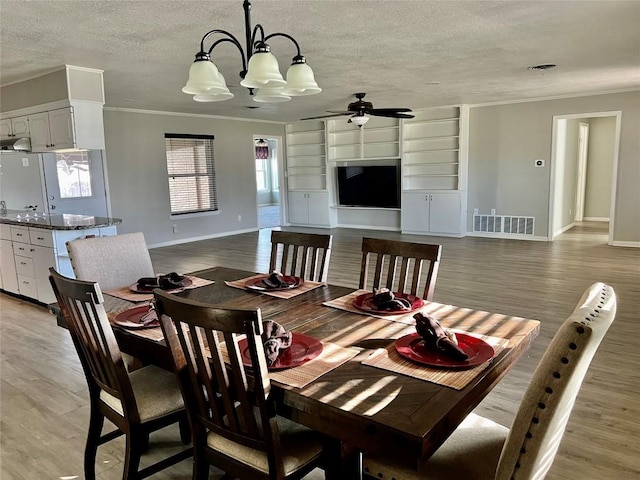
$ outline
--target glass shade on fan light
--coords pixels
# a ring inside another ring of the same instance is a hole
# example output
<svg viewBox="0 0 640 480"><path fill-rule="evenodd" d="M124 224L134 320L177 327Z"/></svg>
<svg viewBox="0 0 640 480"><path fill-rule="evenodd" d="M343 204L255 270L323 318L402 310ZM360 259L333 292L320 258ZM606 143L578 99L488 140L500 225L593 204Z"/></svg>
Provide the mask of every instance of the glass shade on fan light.
<svg viewBox="0 0 640 480"><path fill-rule="evenodd" d="M209 60L196 60L191 66L189 72L189 78L186 84L182 89L184 93L193 95L204 94L226 94L230 93L223 76L220 73L215 65Z"/></svg>
<svg viewBox="0 0 640 480"><path fill-rule="evenodd" d="M249 88L278 87L284 87L286 83L279 70L279 66L276 57L268 51L258 51L251 56L248 65L248 71L245 77L240 83L243 87Z"/></svg>
<svg viewBox="0 0 640 480"><path fill-rule="evenodd" d="M303 96L317 94L323 90L318 85L315 80L313 71L309 65L303 60L302 63L297 63L294 58L294 62L289 68L286 75L286 85L284 88L284 94L292 96Z"/></svg>
<svg viewBox="0 0 640 480"><path fill-rule="evenodd" d="M359 127L361 127L369 121L370 117L369 115L364 114L362 115L356 115L351 117L350 121Z"/></svg>
<svg viewBox="0 0 640 480"><path fill-rule="evenodd" d="M280 103L290 101L291 97L283 93L283 87L263 87L258 89L258 91L254 98L254 101L262 103Z"/></svg>

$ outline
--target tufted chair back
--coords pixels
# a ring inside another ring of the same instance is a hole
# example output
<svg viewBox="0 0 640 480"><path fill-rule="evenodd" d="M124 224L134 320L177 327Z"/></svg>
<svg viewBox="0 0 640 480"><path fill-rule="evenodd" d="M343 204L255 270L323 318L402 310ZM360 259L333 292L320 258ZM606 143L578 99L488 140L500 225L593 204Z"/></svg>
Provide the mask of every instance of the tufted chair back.
<svg viewBox="0 0 640 480"><path fill-rule="evenodd" d="M562 325L550 343L532 377L511 428L501 454L495 480L543 480L550 467L557 451L578 392L593 357L604 336L614 319L616 311L616 297L612 288L602 283L595 283L585 293L572 314Z"/></svg>

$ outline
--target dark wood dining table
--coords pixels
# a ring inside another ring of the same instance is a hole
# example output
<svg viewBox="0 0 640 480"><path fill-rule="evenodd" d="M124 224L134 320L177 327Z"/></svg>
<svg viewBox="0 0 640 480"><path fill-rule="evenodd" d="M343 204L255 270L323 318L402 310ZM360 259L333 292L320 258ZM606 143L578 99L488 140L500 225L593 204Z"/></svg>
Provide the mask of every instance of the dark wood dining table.
<svg viewBox="0 0 640 480"><path fill-rule="evenodd" d="M463 420L496 385L527 350L539 332L539 322L512 316L432 303L439 313L438 318L444 327L458 329L473 335L486 335L503 339L503 347L465 387L458 389L362 364L376 349L388 347L398 338L415 331L415 326L361 313L350 312L323 305L327 301L347 295L356 289L342 286L325 285L289 299L282 299L252 291L227 286L224 282L247 278L255 273L222 267L215 267L189 274L202 278L213 280L213 284L181 292L180 296L229 308L260 308L263 318L276 321L292 332L304 333L321 341L358 349L355 357L301 388L272 381L272 391L281 406L282 412L294 420L341 442L337 478L357 478L356 473L347 473L348 469L357 468L357 452L370 452L390 457L406 466L416 469L431 456ZM149 363L171 369L169 354L162 339L152 340L140 335L140 331L126 329L113 325L121 350ZM105 309L113 312L133 307L131 302L105 295Z"/></svg>

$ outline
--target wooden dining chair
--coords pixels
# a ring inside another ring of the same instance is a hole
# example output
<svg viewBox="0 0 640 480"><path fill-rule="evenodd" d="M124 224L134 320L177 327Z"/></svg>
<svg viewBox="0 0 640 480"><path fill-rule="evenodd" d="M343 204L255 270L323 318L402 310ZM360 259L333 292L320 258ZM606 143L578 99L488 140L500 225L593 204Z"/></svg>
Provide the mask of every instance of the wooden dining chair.
<svg viewBox="0 0 640 480"><path fill-rule="evenodd" d="M359 288L371 290L384 287L388 288L394 292L409 293L430 301L433 297L442 249L441 245L435 245L382 239L362 238L362 258ZM424 277L423 270L425 262L429 262ZM369 281L370 271L373 267L373 280Z"/></svg>
<svg viewBox="0 0 640 480"><path fill-rule="evenodd" d="M543 480L550 468L557 451L577 395L592 359L614 319L616 311L616 297L612 288L602 283L595 283L586 291L575 310L561 325L544 354L533 375L510 429L478 415L471 413L426 463L421 472L411 471L395 465L389 461L365 455L365 472L373 478L386 480L395 478L411 480L428 478L435 480L457 478L481 480Z"/></svg>
<svg viewBox="0 0 640 480"><path fill-rule="evenodd" d="M124 480L133 480L145 478L192 455L192 448L187 448L139 471L141 455L149 445L149 434L166 426L179 422L182 444L190 443L189 425L176 374L150 365L131 373L127 372L117 343L103 305L103 297L98 284L64 277L51 268L50 281L75 346L88 383L90 406L90 420L84 456L85 480L96 479L95 463L98 446L122 435L126 435L126 447L123 476ZM101 434L105 417L118 428L106 435Z"/></svg>
<svg viewBox="0 0 640 480"><path fill-rule="evenodd" d="M139 278L155 276L151 258L142 232L109 236L73 239L66 244L71 264L76 278L99 283L101 290L106 291L112 290L135 283Z"/></svg>
<svg viewBox="0 0 640 480"><path fill-rule="evenodd" d="M175 296L157 289L154 292L157 312L161 320L161 325L177 371L190 418L194 444L194 479L207 479L210 464L224 470L228 477L251 480L272 479L299 479L321 464L324 444L315 432L276 414L276 407L270 395L270 383L261 335L263 330L260 309L227 309ZM238 343L241 335L246 335L246 352L253 366L250 375L243 364L243 350ZM228 351L228 365L223 351Z"/></svg>
<svg viewBox="0 0 640 480"><path fill-rule="evenodd" d="M272 231L271 238L272 247L270 261L270 272L276 270L285 275L291 275L300 277L306 280L325 282L327 279L332 242L332 235L303 233L279 231Z"/></svg>

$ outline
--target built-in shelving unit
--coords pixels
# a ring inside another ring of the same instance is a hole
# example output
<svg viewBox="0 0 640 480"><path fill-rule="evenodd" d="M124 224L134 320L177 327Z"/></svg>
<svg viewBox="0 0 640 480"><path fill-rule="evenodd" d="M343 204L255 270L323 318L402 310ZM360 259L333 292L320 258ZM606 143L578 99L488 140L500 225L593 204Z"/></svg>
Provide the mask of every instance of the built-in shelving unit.
<svg viewBox="0 0 640 480"><path fill-rule="evenodd" d="M378 160L399 159L401 154L401 146L400 123L397 118L371 117L366 125L361 128L352 123L348 123L348 118L345 117L327 121L328 135L328 143L329 161L334 162L343 161Z"/></svg>
<svg viewBox="0 0 640 480"><path fill-rule="evenodd" d="M288 189L296 191L319 190L323 191L327 190L326 167L325 126L323 121L307 121L287 125L287 167Z"/></svg>

